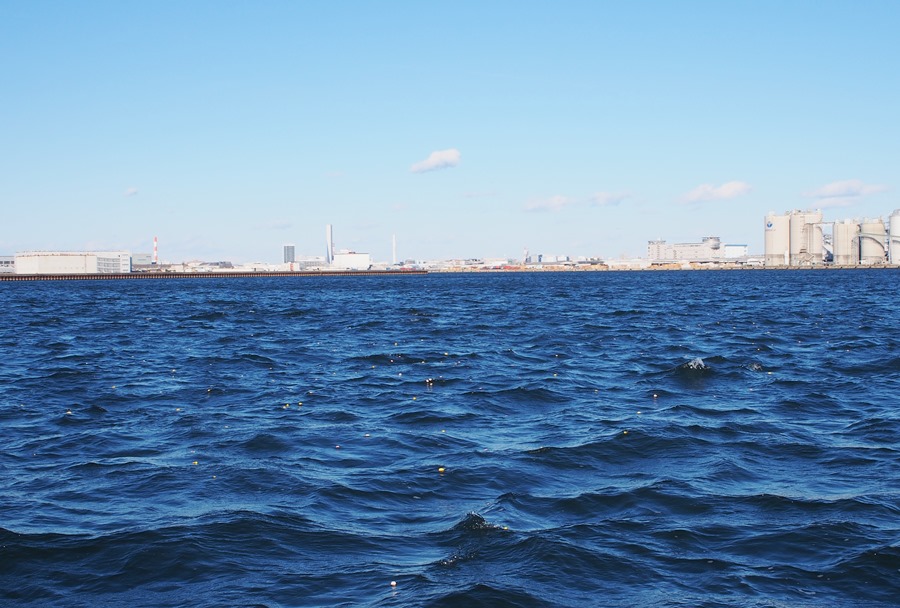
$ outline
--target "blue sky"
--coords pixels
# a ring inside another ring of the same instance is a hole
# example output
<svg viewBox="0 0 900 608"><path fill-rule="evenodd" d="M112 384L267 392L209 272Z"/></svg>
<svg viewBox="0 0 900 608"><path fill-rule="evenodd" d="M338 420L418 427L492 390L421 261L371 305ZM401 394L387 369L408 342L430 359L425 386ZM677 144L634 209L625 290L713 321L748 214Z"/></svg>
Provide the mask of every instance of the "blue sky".
<svg viewBox="0 0 900 608"><path fill-rule="evenodd" d="M369 252L378 260L391 259L391 236L396 234L400 258L520 257L525 246L534 253L614 257L645 255L647 239L690 242L709 234L762 251L764 214L795 208L822 208L827 219L886 215L899 206L900 132L900 2L826 2L382 2L59 2L0 0L0 255L35 249L119 249L149 252L157 234L162 260L280 261L282 244L295 243L298 254L322 255L325 223L333 223L336 247Z"/></svg>

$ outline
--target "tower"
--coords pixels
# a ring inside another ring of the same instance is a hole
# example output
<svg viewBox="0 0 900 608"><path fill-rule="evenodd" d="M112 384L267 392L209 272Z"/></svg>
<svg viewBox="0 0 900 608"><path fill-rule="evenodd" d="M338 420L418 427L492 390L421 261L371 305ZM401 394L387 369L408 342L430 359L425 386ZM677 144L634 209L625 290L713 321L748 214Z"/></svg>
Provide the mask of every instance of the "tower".
<svg viewBox="0 0 900 608"><path fill-rule="evenodd" d="M288 244L283 246L283 259L284 263L291 263L295 261L295 246L292 244Z"/></svg>
<svg viewBox="0 0 900 608"><path fill-rule="evenodd" d="M328 224L326 227L326 264L330 265L333 261L334 257L334 251L333 238L332 225Z"/></svg>

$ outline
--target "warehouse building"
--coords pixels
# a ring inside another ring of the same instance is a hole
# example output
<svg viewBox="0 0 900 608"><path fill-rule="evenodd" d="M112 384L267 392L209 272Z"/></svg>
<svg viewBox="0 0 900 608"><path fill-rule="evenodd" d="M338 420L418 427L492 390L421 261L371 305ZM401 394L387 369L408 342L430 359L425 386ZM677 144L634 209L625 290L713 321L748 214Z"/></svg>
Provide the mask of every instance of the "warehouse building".
<svg viewBox="0 0 900 608"><path fill-rule="evenodd" d="M78 274L100 274L131 273L131 253L126 251L100 252L61 252L39 251L18 253L15 256L15 273L29 275Z"/></svg>

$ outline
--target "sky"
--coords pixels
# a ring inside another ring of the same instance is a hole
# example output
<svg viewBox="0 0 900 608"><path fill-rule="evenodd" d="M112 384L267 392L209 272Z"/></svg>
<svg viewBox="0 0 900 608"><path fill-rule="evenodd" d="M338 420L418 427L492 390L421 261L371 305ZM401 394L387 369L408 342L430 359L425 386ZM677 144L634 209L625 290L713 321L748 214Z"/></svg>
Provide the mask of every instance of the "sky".
<svg viewBox="0 0 900 608"><path fill-rule="evenodd" d="M645 256L649 239L696 243L709 234L761 254L765 213L822 208L826 220L886 216L900 206L900 2L890 1L530 1L177 1L131 2L0 0L0 256L28 250L119 250L150 253L156 235L162 261L281 262L283 244L294 244L298 255L325 255L325 224L333 224L335 246L390 261L394 234L400 259L521 258L523 253L611 258Z"/></svg>

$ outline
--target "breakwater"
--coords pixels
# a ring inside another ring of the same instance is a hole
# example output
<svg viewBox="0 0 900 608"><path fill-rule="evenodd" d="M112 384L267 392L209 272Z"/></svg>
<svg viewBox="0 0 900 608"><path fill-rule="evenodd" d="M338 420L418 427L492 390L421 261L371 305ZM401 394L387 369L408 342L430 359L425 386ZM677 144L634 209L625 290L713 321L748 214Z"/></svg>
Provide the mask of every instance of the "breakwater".
<svg viewBox="0 0 900 608"><path fill-rule="evenodd" d="M246 278L299 277L306 277L315 276L319 277L354 276L390 276L423 275L427 271L419 270L385 271L372 270L368 271L291 271L259 272L202 272L194 273L172 272L120 273L21 275L12 274L6 275L0 275L0 281L64 281L105 280L145 280L168 279L201 279Z"/></svg>

